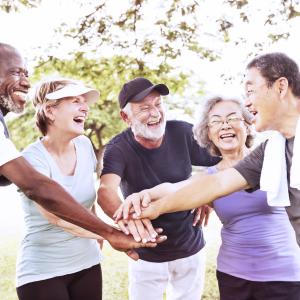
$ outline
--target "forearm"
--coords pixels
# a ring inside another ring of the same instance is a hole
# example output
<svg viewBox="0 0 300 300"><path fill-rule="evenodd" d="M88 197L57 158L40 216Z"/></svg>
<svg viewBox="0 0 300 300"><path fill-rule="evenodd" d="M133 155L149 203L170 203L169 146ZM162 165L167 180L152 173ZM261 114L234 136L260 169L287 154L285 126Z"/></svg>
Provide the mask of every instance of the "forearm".
<svg viewBox="0 0 300 300"><path fill-rule="evenodd" d="M101 237L100 236L96 234L69 222L66 221L60 218L46 210L39 205L37 203L37 206L41 214L52 224L56 226L60 227L65 231L72 234L73 235L80 237L95 239L100 239ZM92 211L94 215L96 214Z"/></svg>
<svg viewBox="0 0 300 300"><path fill-rule="evenodd" d="M234 169L227 169L227 170L210 175L204 175L196 176L190 180L188 184L174 193L164 197L155 202L155 204L160 214L193 209L209 203L220 197L248 187L247 183L243 177Z"/></svg>
<svg viewBox="0 0 300 300"><path fill-rule="evenodd" d="M25 194L29 198L33 200L50 212L67 221L77 225L106 238L113 233L114 229L103 222L89 211L75 201L60 185L33 169L29 163L23 158L21 157L8 163L1 167L1 173L19 187Z"/></svg>
<svg viewBox="0 0 300 300"><path fill-rule="evenodd" d="M45 182L40 185L44 188L37 188L32 191L25 193L28 197L33 199L47 210L64 220L71 223L102 236L106 238L114 229L102 221L89 210L85 208L79 204L60 186L58 184L54 187L52 183Z"/></svg>
<svg viewBox="0 0 300 300"><path fill-rule="evenodd" d="M106 215L113 219L113 216L115 212L119 207L122 203L122 201L119 196L117 191L113 189L104 187L100 187L98 191L98 196L97 201L99 205L102 209Z"/></svg>
<svg viewBox="0 0 300 300"><path fill-rule="evenodd" d="M63 220L59 218L58 217L55 223L54 223L55 225L60 227L67 232L73 235L84 238L97 239L101 239L101 236L98 235L85 229L73 224Z"/></svg>
<svg viewBox="0 0 300 300"><path fill-rule="evenodd" d="M152 188L144 190L144 191L148 193L151 199L152 200L156 200L175 192L188 183L188 180L186 180L181 182L175 183L170 183L166 182L158 185Z"/></svg>

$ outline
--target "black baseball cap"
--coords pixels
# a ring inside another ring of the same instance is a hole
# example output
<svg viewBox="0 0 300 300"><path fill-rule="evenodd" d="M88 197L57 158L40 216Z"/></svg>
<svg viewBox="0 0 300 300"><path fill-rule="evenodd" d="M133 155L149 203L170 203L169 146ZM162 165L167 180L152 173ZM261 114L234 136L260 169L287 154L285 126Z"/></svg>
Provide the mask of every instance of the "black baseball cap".
<svg viewBox="0 0 300 300"><path fill-rule="evenodd" d="M160 95L168 95L169 91L168 87L164 84L158 84L154 85L151 81L147 79L142 77L138 77L124 84L119 94L119 100L120 108L123 109L129 101L130 102L138 102L145 98L148 95L154 90L160 93Z"/></svg>

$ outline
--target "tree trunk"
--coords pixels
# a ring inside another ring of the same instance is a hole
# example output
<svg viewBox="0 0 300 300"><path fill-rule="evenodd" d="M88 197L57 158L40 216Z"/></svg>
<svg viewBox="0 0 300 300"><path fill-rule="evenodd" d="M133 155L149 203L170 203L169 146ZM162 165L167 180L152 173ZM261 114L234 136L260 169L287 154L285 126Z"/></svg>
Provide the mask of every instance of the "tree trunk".
<svg viewBox="0 0 300 300"><path fill-rule="evenodd" d="M103 166L103 156L105 148L106 147L101 147L103 148L97 149L96 153L97 163L96 170L98 180L99 179Z"/></svg>

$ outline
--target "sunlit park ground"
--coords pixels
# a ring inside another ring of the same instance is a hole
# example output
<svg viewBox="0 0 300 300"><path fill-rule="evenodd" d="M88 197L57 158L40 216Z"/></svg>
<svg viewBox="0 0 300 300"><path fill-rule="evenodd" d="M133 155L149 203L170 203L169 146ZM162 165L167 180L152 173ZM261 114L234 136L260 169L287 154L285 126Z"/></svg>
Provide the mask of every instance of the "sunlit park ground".
<svg viewBox="0 0 300 300"><path fill-rule="evenodd" d="M22 216L18 195L13 187L1 188L0 195L1 202L0 219L0 300L17 300L14 284L15 274L15 262L19 244L21 240L23 227ZM104 245L104 261L102 266L104 281L103 300L124 300L128 299L128 295L127 288L128 284L127 269L127 256L114 250L106 242ZM210 220L210 224L205 230L207 258L206 279L204 294L202 299L210 300L214 300L218 299L218 291L215 276L215 268L216 256L220 242L219 238L220 224L215 215L213 214Z"/></svg>

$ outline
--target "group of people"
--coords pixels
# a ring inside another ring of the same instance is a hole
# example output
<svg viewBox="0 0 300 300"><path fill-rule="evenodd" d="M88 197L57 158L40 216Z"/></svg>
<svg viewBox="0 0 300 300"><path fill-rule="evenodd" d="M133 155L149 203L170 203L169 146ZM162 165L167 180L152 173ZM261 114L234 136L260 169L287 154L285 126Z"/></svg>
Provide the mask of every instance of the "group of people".
<svg viewBox="0 0 300 300"><path fill-rule="evenodd" d="M36 123L42 137L19 153L10 140L3 116L10 111L20 113L24 108L26 95L30 87L27 71L20 53L10 45L0 43L0 185L15 183L21 190L26 230L17 261L17 293L20 300L49 299L65 300L70 299L102 299L101 240L105 239L117 250L125 251L133 260L129 259L129 298L133 300L162 299L165 291L168 300L200 299L204 284L205 262L205 242L201 226L208 218L212 206L223 225L221 235L222 241L217 260L217 277L221 300L249 300L253 299L300 300L300 190L298 169L300 160L296 154L300 134L297 127L300 111L300 78L297 64L283 53L273 53L259 56L248 64L246 86L246 106L238 99L219 96L206 100L200 119L194 127L185 121L166 121L165 106L162 96L170 94L166 84L154 84L146 78L135 78L124 84L119 94L120 116L129 127L113 138L106 146L98 194L95 190L93 176L97 162L90 140L84 136L84 124L90 105L99 99L99 92L71 79L45 80L37 86L33 99L36 110ZM258 131L270 129L280 132L252 151L253 135L252 122ZM102 222L95 214L96 199L103 211L116 222L118 229ZM191 176L192 166L204 166L206 170ZM280 159L273 162L271 157L273 149ZM123 203L118 193L119 187L125 199Z"/></svg>

